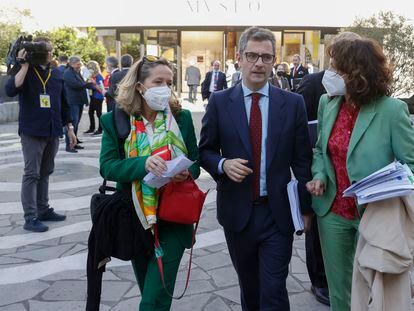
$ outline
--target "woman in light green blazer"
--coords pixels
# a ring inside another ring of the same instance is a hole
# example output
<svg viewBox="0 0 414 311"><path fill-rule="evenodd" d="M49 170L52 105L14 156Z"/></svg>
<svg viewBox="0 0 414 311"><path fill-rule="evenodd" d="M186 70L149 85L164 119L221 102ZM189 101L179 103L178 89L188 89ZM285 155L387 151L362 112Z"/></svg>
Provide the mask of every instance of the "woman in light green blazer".
<svg viewBox="0 0 414 311"><path fill-rule="evenodd" d="M357 39L355 40L340 40L328 47L328 54L331 58L331 69L326 71L323 82L328 94L321 97L318 112L318 139L314 153L312 168L313 180L307 184L307 188L313 195L313 207L318 219L319 231L330 296L331 311L350 311L351 287L354 255L358 237L357 230L363 206L358 206L353 198L342 198L343 190L353 183L358 181L395 160L405 163L414 171L414 132L407 106L404 102L389 97L392 73L381 47L374 41L367 39Z"/></svg>

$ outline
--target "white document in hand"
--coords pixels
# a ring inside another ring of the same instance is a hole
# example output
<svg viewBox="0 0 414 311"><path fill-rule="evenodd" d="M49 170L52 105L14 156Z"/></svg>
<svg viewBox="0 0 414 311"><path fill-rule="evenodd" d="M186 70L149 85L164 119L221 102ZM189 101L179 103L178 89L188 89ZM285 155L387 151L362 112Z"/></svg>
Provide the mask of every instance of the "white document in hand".
<svg viewBox="0 0 414 311"><path fill-rule="evenodd" d="M297 235L301 235L303 233L304 229L304 224L303 219L300 208L300 202L298 192L298 182L295 178L289 182L287 186L287 190L290 206L293 223L295 228L295 232Z"/></svg>
<svg viewBox="0 0 414 311"><path fill-rule="evenodd" d="M163 173L161 177L158 177L150 172L144 177L143 181L149 186L156 188L160 188L165 185L170 181L172 177L189 168L194 162L190 160L183 155L181 155L169 161L166 161L167 170Z"/></svg>

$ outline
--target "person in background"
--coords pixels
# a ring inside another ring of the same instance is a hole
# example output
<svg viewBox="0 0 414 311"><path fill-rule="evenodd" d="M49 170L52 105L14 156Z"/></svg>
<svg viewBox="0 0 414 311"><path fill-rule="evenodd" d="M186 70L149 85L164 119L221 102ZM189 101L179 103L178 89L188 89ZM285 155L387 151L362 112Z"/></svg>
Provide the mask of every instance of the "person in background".
<svg viewBox="0 0 414 311"><path fill-rule="evenodd" d="M102 114L102 105L104 98L104 93L105 91L103 83L103 78L100 71L100 67L97 62L92 60L88 62L87 67L89 69L91 76L89 80L95 87L92 92L88 113L90 121L90 125L88 130L83 133L89 134L98 135L102 134L102 129L100 123L100 118ZM97 116L99 125L97 130L95 132L95 119L94 115L95 111Z"/></svg>
<svg viewBox="0 0 414 311"><path fill-rule="evenodd" d="M190 61L190 66L186 68L185 77L185 81L186 81L189 88L189 101L192 103L196 102L197 98L197 89L200 84L201 76L201 74L199 68L195 66L194 61Z"/></svg>
<svg viewBox="0 0 414 311"><path fill-rule="evenodd" d="M75 135L77 135L78 127L80 121L80 117L82 113L84 105L88 104L88 100L86 90L89 89L95 89L95 88L92 82L85 82L80 72L81 66L81 61L80 57L76 56L70 56L68 66L63 75L66 98L70 108L74 127ZM72 153L77 153L77 149L85 149L79 145L79 141L73 148L69 145L69 138L65 131L66 137L66 151Z"/></svg>
<svg viewBox="0 0 414 311"><path fill-rule="evenodd" d="M115 104L114 97L111 97L115 95L116 88L113 88L113 90L109 91L110 83L110 79L112 75L119 71L118 64L119 63L117 58L113 56L110 56L106 58L106 70L108 74L105 78L104 83L105 89L108 91L105 93L108 93L106 102L107 106L107 112L111 111L115 108Z"/></svg>
<svg viewBox="0 0 414 311"><path fill-rule="evenodd" d="M110 112L112 108L116 106L116 100L115 102L116 93L118 85L120 82L126 75L133 63L133 57L129 54L125 54L121 56L121 70L113 70L112 74L110 76L108 89L105 95L107 106L110 110L109 109Z"/></svg>
<svg viewBox="0 0 414 311"><path fill-rule="evenodd" d="M286 91L290 91L289 81L288 80L285 76L284 66L281 64L277 64L275 67L275 73L272 78L269 78L269 82L273 85Z"/></svg>
<svg viewBox="0 0 414 311"><path fill-rule="evenodd" d="M231 80L231 86L233 86L237 84L237 83L241 81L241 73L240 68L238 63L236 62L234 65L235 71L232 75Z"/></svg>
<svg viewBox="0 0 414 311"><path fill-rule="evenodd" d="M296 54L292 57L293 66L290 71L291 87L292 92L296 92L298 87L301 80L305 75L309 74L308 70L301 64L301 60L300 55Z"/></svg>
<svg viewBox="0 0 414 311"><path fill-rule="evenodd" d="M202 98L203 100L208 99L213 92L225 89L227 89L227 85L226 76L220 69L221 64L220 61L216 60L213 63L213 70L206 73L206 75L204 80L202 84Z"/></svg>
<svg viewBox="0 0 414 311"><path fill-rule="evenodd" d="M62 54L58 56L58 67L57 67L59 71L63 74L66 69L68 65L68 58L67 56Z"/></svg>
<svg viewBox="0 0 414 311"><path fill-rule="evenodd" d="M100 172L105 179L117 182L120 189L133 192L135 210L141 213L150 209L154 210L158 201L158 191L144 183L143 178L150 172L158 176L166 169L165 161L183 155L195 162L189 169L181 172L172 178L172 182L181 182L190 177L197 179L200 173L198 162L198 149L191 114L188 110L183 110L171 88L173 81L173 73L170 63L165 59L152 56L146 56L132 66L125 77L119 85L117 98L117 107L111 112L103 115L101 119L103 130L100 158ZM193 226L189 225L164 222L152 217L150 224L146 216L142 215L141 222L144 228L152 228L153 220L157 222L159 238L163 251L163 265L166 287L170 293L173 293L177 273L185 248L191 248L192 242ZM163 287L155 256L149 259L144 254L132 261L133 267L141 294L139 311L165 311L170 310L172 300ZM130 131L124 145L126 159L120 159L119 146L120 142L116 130L121 124L114 124L113 113L123 113Z"/></svg>
<svg viewBox="0 0 414 311"><path fill-rule="evenodd" d="M392 69L380 45L371 39L337 40L327 48L327 53L330 58L330 68L325 71L322 82L328 94L321 97L318 110L318 138L314 152L312 168L313 180L306 185L313 198L312 207L317 215L318 227L329 290L331 311L349 311L351 306L351 290L354 256L358 238L358 229L360 218L363 213L363 206L358 206L354 198L343 197L343 191L351 185L396 160L406 164L414 171L414 131L406 103L390 97L391 91Z"/></svg>

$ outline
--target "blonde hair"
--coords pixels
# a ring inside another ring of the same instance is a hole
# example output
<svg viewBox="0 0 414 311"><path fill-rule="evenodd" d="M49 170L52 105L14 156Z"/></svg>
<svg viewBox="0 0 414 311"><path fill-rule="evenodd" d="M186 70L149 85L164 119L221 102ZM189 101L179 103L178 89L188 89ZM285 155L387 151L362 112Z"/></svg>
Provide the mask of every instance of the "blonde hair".
<svg viewBox="0 0 414 311"><path fill-rule="evenodd" d="M128 115L139 116L142 114L142 105L145 100L140 92L136 88L138 82L143 83L150 75L153 69L154 68L161 65L167 66L172 71L170 64L166 59L162 58L150 62L143 58L138 62L134 63L125 76L118 85L116 93L116 101L119 105ZM177 117L181 110L181 106L173 90L169 101L169 105L174 116Z"/></svg>
<svg viewBox="0 0 414 311"><path fill-rule="evenodd" d="M87 63L86 67L90 70L93 71L93 75L96 75L101 73L99 64L97 64L99 63L93 60L91 60Z"/></svg>

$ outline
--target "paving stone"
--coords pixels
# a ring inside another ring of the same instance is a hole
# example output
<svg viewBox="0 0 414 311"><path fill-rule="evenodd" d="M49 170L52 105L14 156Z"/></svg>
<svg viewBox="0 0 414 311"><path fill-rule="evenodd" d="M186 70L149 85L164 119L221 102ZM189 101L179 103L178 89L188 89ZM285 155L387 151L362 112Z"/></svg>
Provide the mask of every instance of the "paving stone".
<svg viewBox="0 0 414 311"><path fill-rule="evenodd" d="M112 273L109 269L107 270L103 273L103 281L119 281L122 279L118 278L114 273Z"/></svg>
<svg viewBox="0 0 414 311"><path fill-rule="evenodd" d="M111 308L111 311L121 311L138 310L138 307L140 303L141 299L140 297L136 297L134 298L128 299L120 302Z"/></svg>
<svg viewBox="0 0 414 311"><path fill-rule="evenodd" d="M35 244L35 245L48 246L55 246L59 244L60 240L60 238L55 238L53 239L46 240ZM50 223L44 223L49 226L49 229L53 229L52 228Z"/></svg>
<svg viewBox="0 0 414 311"><path fill-rule="evenodd" d="M242 311L241 305L236 305L234 304L230 306L232 311Z"/></svg>
<svg viewBox="0 0 414 311"><path fill-rule="evenodd" d="M229 300L234 302L238 304L240 304L240 290L239 286L235 286L223 290L217 291L214 293Z"/></svg>
<svg viewBox="0 0 414 311"><path fill-rule="evenodd" d="M198 268L192 268L190 275L190 281L195 280L208 280L211 278L210 275L209 275L202 270ZM182 269L178 274L176 280L179 281L185 281L187 277L187 269Z"/></svg>
<svg viewBox="0 0 414 311"><path fill-rule="evenodd" d="M292 256L290 264L291 268L291 272L294 273L307 273L307 271L306 264L297 257L296 256Z"/></svg>
<svg viewBox="0 0 414 311"><path fill-rule="evenodd" d="M306 251L298 248L297 250L296 248L296 252L299 258L304 262L306 262Z"/></svg>
<svg viewBox="0 0 414 311"><path fill-rule="evenodd" d="M83 251L87 250L87 246L80 244L76 244L73 248L64 253L63 256L69 256L80 253L81 252L85 252Z"/></svg>
<svg viewBox="0 0 414 311"><path fill-rule="evenodd" d="M214 253L217 252L224 250L227 250L227 245L224 241L224 243L222 243L210 246L205 248L207 250Z"/></svg>
<svg viewBox="0 0 414 311"><path fill-rule="evenodd" d="M213 270L208 271L208 274L212 276L214 282L217 287L225 287L234 285L238 285L238 278L236 272L233 267L234 266L228 266L230 267L221 268Z"/></svg>
<svg viewBox="0 0 414 311"><path fill-rule="evenodd" d="M77 210L69 211L65 214L69 217L77 215L88 215L90 218L90 208L88 207L80 209Z"/></svg>
<svg viewBox="0 0 414 311"><path fill-rule="evenodd" d="M297 274L293 274L293 278L294 277L300 281L301 282L310 282L309 276L308 273L295 273Z"/></svg>
<svg viewBox="0 0 414 311"><path fill-rule="evenodd" d="M50 260L51 259L58 258L74 246L72 245L66 244L68 245L60 245L52 247L38 249L31 251L17 253L11 256L18 258L29 259L29 260L40 261Z"/></svg>
<svg viewBox="0 0 414 311"><path fill-rule="evenodd" d="M86 272L83 270L70 270L66 271L52 274L42 278L42 280L46 281L50 281L69 280L76 280L86 277Z"/></svg>
<svg viewBox="0 0 414 311"><path fill-rule="evenodd" d="M211 303L207 304L203 311L230 311L230 310L226 305L221 298L215 298Z"/></svg>
<svg viewBox="0 0 414 311"><path fill-rule="evenodd" d="M30 299L36 296L50 286L47 283L36 280L28 282L23 283L15 284L0 285L0 306L3 306L23 301Z"/></svg>
<svg viewBox="0 0 414 311"><path fill-rule="evenodd" d="M123 297L125 298L129 298L134 297L141 296L141 295L138 285L134 285Z"/></svg>
<svg viewBox="0 0 414 311"><path fill-rule="evenodd" d="M0 256L8 254L13 254L17 252L17 248L10 248L8 249L0 249Z"/></svg>
<svg viewBox="0 0 414 311"><path fill-rule="evenodd" d="M289 275L287 279L287 283L286 286L289 293L296 293L303 292L304 290L304 288L295 280Z"/></svg>
<svg viewBox="0 0 414 311"><path fill-rule="evenodd" d="M292 295L289 297L291 309L295 311L330 311L329 307L322 304L316 301L316 299L310 293L306 292L302 293L298 294Z"/></svg>
<svg viewBox="0 0 414 311"><path fill-rule="evenodd" d="M208 302L211 296L211 294L203 294L199 295L185 296L180 300L176 301L177 300L173 300L171 308L171 311L199 311L203 310L204 305Z"/></svg>
<svg viewBox="0 0 414 311"><path fill-rule="evenodd" d="M33 245L26 245L19 247L16 249L16 253L23 252L25 252L38 249L43 248L45 247L43 246L37 245L31 244Z"/></svg>
<svg viewBox="0 0 414 311"><path fill-rule="evenodd" d="M0 227L0 236L5 235L10 235L11 231L12 233L13 227L9 227L11 226L7 227Z"/></svg>
<svg viewBox="0 0 414 311"><path fill-rule="evenodd" d="M199 257L203 256L208 255L211 253L203 249L194 249L193 252L193 257L196 258L194 257Z"/></svg>
<svg viewBox="0 0 414 311"><path fill-rule="evenodd" d="M122 267L112 268L112 271L115 275L124 280L128 280L131 281L136 282L135 276L132 267L132 265L128 265L124 267Z"/></svg>
<svg viewBox="0 0 414 311"><path fill-rule="evenodd" d="M30 302L29 300L30 311L57 311L55 310L64 311L84 311L85 309L85 305L86 305L85 301L73 301L51 302L46 302L31 300ZM111 309L107 306L106 306L102 304L100 306L100 311L107 311Z"/></svg>
<svg viewBox="0 0 414 311"><path fill-rule="evenodd" d="M123 296L132 286L133 285L129 282L105 281L102 285L102 291L101 300L104 301L120 301Z"/></svg>
<svg viewBox="0 0 414 311"><path fill-rule="evenodd" d="M305 240L303 239L295 238L293 245L294 248L299 249L305 250Z"/></svg>
<svg viewBox="0 0 414 311"><path fill-rule="evenodd" d="M204 280L194 280L189 283L186 293L186 295L201 294L199 293L211 292L215 290L215 288L208 281ZM174 293L176 295L181 295L184 289L185 285L185 281L178 281L175 286Z"/></svg>
<svg viewBox="0 0 414 311"><path fill-rule="evenodd" d="M88 230L84 232L80 232L72 234L62 237L60 243L64 244L69 243L83 242L88 240L89 234Z"/></svg>
<svg viewBox="0 0 414 311"><path fill-rule="evenodd" d="M225 266L231 264L231 261L229 257L225 254L221 252L220 252L202 257L196 258L193 259L194 262L204 270L210 270L216 268Z"/></svg>
<svg viewBox="0 0 414 311"><path fill-rule="evenodd" d="M27 310L24 306L23 304L12 304L14 305L9 305L4 307L0 307L0 311L27 311Z"/></svg>
<svg viewBox="0 0 414 311"><path fill-rule="evenodd" d="M0 265L10 264L25 263L29 261L27 260L16 258L4 256L0 257ZM14 254L9 255L12 256L14 256Z"/></svg>
<svg viewBox="0 0 414 311"><path fill-rule="evenodd" d="M87 286L86 281L58 281L53 284L43 293L42 298L43 300L56 301L84 301L86 298L86 292Z"/></svg>
<svg viewBox="0 0 414 311"><path fill-rule="evenodd" d="M12 225L11 224L10 220L7 218L5 219L0 219L0 227L4 227Z"/></svg>

